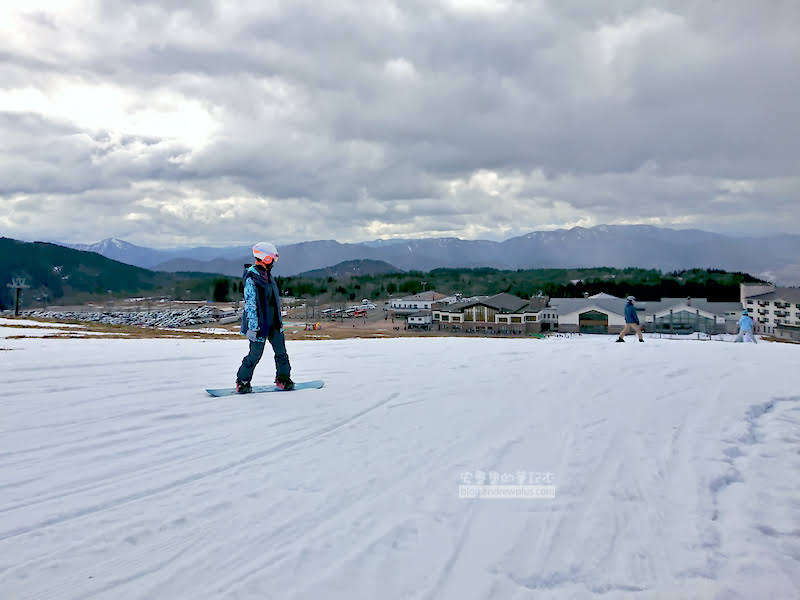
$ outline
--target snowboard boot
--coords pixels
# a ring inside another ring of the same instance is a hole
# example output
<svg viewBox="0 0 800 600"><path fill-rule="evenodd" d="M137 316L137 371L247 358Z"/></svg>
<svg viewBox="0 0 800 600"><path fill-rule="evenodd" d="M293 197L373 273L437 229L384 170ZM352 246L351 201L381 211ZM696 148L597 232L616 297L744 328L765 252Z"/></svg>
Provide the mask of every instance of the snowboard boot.
<svg viewBox="0 0 800 600"><path fill-rule="evenodd" d="M247 393L251 393L252 389L250 381L242 381L237 378L236 383L236 392L242 394Z"/></svg>
<svg viewBox="0 0 800 600"><path fill-rule="evenodd" d="M615 341L618 343L622 342L623 344L625 340L623 338L619 338Z"/></svg>
<svg viewBox="0 0 800 600"><path fill-rule="evenodd" d="M278 375L275 380L275 384L279 389L287 391L294 389L294 382L290 379L289 375Z"/></svg>
<svg viewBox="0 0 800 600"><path fill-rule="evenodd" d="M637 340L640 342L644 342L646 340L642 339Z"/></svg>

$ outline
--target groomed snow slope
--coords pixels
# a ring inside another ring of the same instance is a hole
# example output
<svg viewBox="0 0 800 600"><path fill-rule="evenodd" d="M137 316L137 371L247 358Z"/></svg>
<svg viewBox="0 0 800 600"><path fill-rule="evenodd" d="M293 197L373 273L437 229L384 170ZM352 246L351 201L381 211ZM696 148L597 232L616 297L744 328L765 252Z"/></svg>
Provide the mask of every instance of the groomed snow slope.
<svg viewBox="0 0 800 600"><path fill-rule="evenodd" d="M615 345L607 335L571 339L525 340L432 338L289 343L294 379L326 379L323 390L212 399L202 389L230 385L247 344L243 341L0 339L0 378L0 599L117 598L340 598L344 599L443 598L800 598L800 346L659 340ZM459 499L462 474L479 471L551 473L557 492L554 499ZM257 369L255 383L271 382L271 357Z"/></svg>

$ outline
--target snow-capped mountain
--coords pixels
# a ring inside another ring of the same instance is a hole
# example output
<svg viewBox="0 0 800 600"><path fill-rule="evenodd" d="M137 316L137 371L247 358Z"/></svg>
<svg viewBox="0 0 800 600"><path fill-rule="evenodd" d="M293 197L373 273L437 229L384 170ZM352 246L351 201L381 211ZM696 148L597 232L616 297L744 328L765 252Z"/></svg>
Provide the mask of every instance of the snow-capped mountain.
<svg viewBox="0 0 800 600"><path fill-rule="evenodd" d="M99 242L90 244L62 244L73 249L98 253L105 257L125 263L145 268L149 268L169 258L168 254L159 250L138 246L117 238L108 238Z"/></svg>
<svg viewBox="0 0 800 600"><path fill-rule="evenodd" d="M220 260L230 260L241 255L247 256L249 252L249 247L203 247L164 249L156 249L134 245L126 241L112 237L93 244L60 244L74 249L95 252L113 260L145 268L156 268L157 270L184 271L193 270L186 268L160 268L156 266L176 259L180 260L197 261L205 268L197 269L201 272L211 272L218 273L218 270L208 270L212 265L204 264L208 261Z"/></svg>
<svg viewBox="0 0 800 600"><path fill-rule="evenodd" d="M78 250L94 252L105 255L117 252L124 252L128 250L140 248L123 240L116 238L107 238L99 242L91 244L64 244Z"/></svg>

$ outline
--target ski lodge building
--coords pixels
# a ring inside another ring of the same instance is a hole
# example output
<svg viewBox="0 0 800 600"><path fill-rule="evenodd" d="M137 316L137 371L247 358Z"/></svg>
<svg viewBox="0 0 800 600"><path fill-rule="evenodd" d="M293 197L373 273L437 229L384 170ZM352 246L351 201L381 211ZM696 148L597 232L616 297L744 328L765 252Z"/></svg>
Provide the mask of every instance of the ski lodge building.
<svg viewBox="0 0 800 600"><path fill-rule="evenodd" d="M735 302L711 302L703 298L664 298L659 301L635 302L640 323L645 331L665 333L681 333L702 332L710 334L735 333L742 308L740 304ZM558 332L617 334L625 327L624 311L627 300L603 293L581 298L554 298L549 302L558 311Z"/></svg>
<svg viewBox="0 0 800 600"><path fill-rule="evenodd" d="M544 331L608 334L617 334L624 328L626 299L603 293L581 298L558 298L536 297L526 299L506 293L464 299L432 291L390 301L393 316L406 317L408 326L441 331L506 335L527 335ZM760 284L741 284L741 302L715 302L702 298L663 298L658 301L639 301L635 303L642 328L648 332L685 334L699 332L710 334L736 333L743 308L749 308L758 332L794 340L800 338L800 289Z"/></svg>
<svg viewBox="0 0 800 600"><path fill-rule="evenodd" d="M642 322L646 331L666 333L684 333L701 332L710 334L733 333L738 332L738 321L741 316L742 308L738 302L711 302L704 298L665 298L658 302L651 302L643 303L646 307L647 314Z"/></svg>
<svg viewBox="0 0 800 600"><path fill-rule="evenodd" d="M421 311L430 311L432 307L433 303L447 300L447 295L434 291L428 291L410 296L390 300L389 309L396 315L400 316L409 315Z"/></svg>
<svg viewBox="0 0 800 600"><path fill-rule="evenodd" d="M528 334L555 329L557 322L556 312L548 305L548 297L533 297L527 300L508 293L502 293L491 296L481 296L464 301L449 304L439 303L432 310L432 324L441 331L494 334Z"/></svg>
<svg viewBox="0 0 800 600"><path fill-rule="evenodd" d="M624 311L627 300L603 293L581 298L551 298L550 303L557 313L557 330L561 332L600 333L604 334L618 333L623 329L625 324Z"/></svg>
<svg viewBox="0 0 800 600"><path fill-rule="evenodd" d="M437 303L457 301L455 296L450 297L435 291L428 291L410 296L389 300L386 309L391 314L392 318L398 317L405 318L408 326L423 329L430 329L432 322L432 306Z"/></svg>

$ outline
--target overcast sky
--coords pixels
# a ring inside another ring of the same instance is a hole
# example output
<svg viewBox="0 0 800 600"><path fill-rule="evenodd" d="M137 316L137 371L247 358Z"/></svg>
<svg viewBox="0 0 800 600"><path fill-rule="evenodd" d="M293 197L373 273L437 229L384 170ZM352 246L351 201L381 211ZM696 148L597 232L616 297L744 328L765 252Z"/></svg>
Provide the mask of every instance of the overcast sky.
<svg viewBox="0 0 800 600"><path fill-rule="evenodd" d="M378 238L451 236L500 240L537 229L639 223L741 234L800 233L800 2L786 1L466 0L273 1L232 2L193 0L76 2L27 0L0 3L0 234L16 238L90 242L113 236L148 246L246 243L263 239L282 243L318 239L360 241Z"/></svg>

